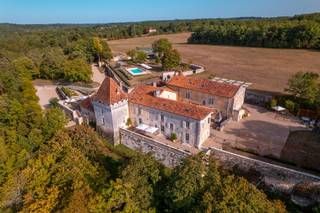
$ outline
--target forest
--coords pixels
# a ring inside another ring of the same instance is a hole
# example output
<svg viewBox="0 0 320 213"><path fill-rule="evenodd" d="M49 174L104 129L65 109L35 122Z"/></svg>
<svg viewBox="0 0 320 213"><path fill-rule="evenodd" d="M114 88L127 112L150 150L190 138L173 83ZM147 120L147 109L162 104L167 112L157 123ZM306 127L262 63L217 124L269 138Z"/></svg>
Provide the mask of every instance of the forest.
<svg viewBox="0 0 320 213"><path fill-rule="evenodd" d="M181 165L173 169L166 168L157 162L152 156L131 151L122 146L112 147L91 128L87 126L77 126L73 128L65 128L66 118L60 110L54 107L44 110L40 109L32 80L39 78L56 80L61 79L71 82L78 81L90 81L91 72L89 66L92 61L111 59L111 51L105 39L116 39L143 35L148 27L152 26L158 29L158 33L171 33L194 30L208 26L222 20L196 20L192 21L172 21L102 25L20 25L0 24L0 212L286 212L286 207L282 201L272 199L242 177L234 175L220 168L213 157L205 160L203 155L187 158Z"/></svg>
<svg viewBox="0 0 320 213"><path fill-rule="evenodd" d="M187 43L196 44L205 44L226 45L273 48L289 48L320 49L320 14L311 14L307 15L296 16L292 18L265 19L251 20L231 20L212 23L208 26L203 27L193 32Z"/></svg>

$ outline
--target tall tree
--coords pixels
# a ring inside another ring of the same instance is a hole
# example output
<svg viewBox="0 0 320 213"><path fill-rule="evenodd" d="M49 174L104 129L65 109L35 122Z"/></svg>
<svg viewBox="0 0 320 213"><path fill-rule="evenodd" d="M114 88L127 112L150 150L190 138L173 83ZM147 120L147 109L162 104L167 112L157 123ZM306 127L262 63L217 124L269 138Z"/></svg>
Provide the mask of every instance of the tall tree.
<svg viewBox="0 0 320 213"><path fill-rule="evenodd" d="M160 165L150 154L146 155L141 154L134 157L130 160L127 166L122 173L122 178L126 183L130 183L132 186L134 192L135 193L131 195L134 200L138 206L142 209L147 211L152 209L152 204L154 197L154 190L155 186L160 179Z"/></svg>
<svg viewBox="0 0 320 213"><path fill-rule="evenodd" d="M156 41L152 44L153 50L156 54L157 53L160 58L162 58L165 53L170 51L171 49L172 51L172 46L171 42L167 39L166 38L162 38Z"/></svg>
<svg viewBox="0 0 320 213"><path fill-rule="evenodd" d="M297 72L290 80L289 78L288 87L286 90L289 93L295 96L296 97L306 99L312 102L316 101L319 96L320 92L320 78L319 74L310 72L303 73L301 72Z"/></svg>
<svg viewBox="0 0 320 213"><path fill-rule="evenodd" d="M179 66L181 61L181 57L178 51L174 49L175 50L170 50L164 53L164 54L161 60L163 70L169 70L175 68Z"/></svg>
<svg viewBox="0 0 320 213"><path fill-rule="evenodd" d="M107 42L100 39L101 38L95 37L92 40L92 51L97 60L100 66L101 59L102 60L109 60L113 57L112 56L111 50Z"/></svg>
<svg viewBox="0 0 320 213"><path fill-rule="evenodd" d="M80 58L77 58L73 60L69 60L65 61L64 66L63 64L64 79L70 82L74 82L81 81L87 82L91 81L92 72L90 67L84 59Z"/></svg>
<svg viewBox="0 0 320 213"><path fill-rule="evenodd" d="M39 68L35 65L31 59L27 57L21 57L13 61L13 64L17 72L24 76L25 76L30 79L39 77L40 71L39 73Z"/></svg>

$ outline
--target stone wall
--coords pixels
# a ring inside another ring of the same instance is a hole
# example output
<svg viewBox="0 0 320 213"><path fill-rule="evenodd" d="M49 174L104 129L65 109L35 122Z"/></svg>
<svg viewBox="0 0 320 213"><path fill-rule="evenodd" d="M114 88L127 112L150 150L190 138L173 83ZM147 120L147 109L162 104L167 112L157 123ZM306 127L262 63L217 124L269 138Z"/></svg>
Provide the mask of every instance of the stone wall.
<svg viewBox="0 0 320 213"><path fill-rule="evenodd" d="M279 165L269 163L233 153L227 151L214 148L212 148L206 154L213 154L221 166L226 169L234 170L235 168L243 173L249 173L253 171L260 174L260 179L258 184L262 184L266 189L287 195L291 195L294 188L297 184L314 182L319 184L320 180L320 177L309 173L299 171ZM190 156L192 154L161 143L147 137L125 129L120 129L120 133L121 143L131 149L144 152L145 153L153 153L156 159L158 160L168 167L174 167L180 164L183 158Z"/></svg>
<svg viewBox="0 0 320 213"><path fill-rule="evenodd" d="M126 129L120 129L120 143L126 146L131 149L138 151L142 151L144 153L152 153L156 159L168 167L174 167L180 164L183 158L187 157L191 154L189 153L175 148L168 145L165 145L152 139L134 132Z"/></svg>
<svg viewBox="0 0 320 213"><path fill-rule="evenodd" d="M214 155L220 164L225 168L231 170L235 168L239 169L243 172L257 171L261 176L261 181L268 189L273 191L280 192L286 195L290 195L295 185L300 183L307 182L320 182L320 177L312 174L299 171L282 166L277 165L254 159L222 150L213 148L209 152Z"/></svg>
<svg viewBox="0 0 320 213"><path fill-rule="evenodd" d="M245 98L245 102L251 104L260 106L264 106L263 107L270 103L270 102L274 97L276 94L277 93L266 92L258 91L250 89L247 89L246 91Z"/></svg>

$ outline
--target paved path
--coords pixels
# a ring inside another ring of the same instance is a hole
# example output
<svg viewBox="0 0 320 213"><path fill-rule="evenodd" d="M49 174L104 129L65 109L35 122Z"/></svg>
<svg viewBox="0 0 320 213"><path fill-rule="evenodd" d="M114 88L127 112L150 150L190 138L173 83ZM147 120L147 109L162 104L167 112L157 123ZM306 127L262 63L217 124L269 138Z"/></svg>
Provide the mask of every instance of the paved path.
<svg viewBox="0 0 320 213"><path fill-rule="evenodd" d="M52 85L41 85L43 86L34 85L34 86L36 90L36 94L39 98L39 103L43 110L49 106L50 102L49 102L51 98L58 98L59 100L59 97L56 91L56 87L58 86Z"/></svg>
<svg viewBox="0 0 320 213"><path fill-rule="evenodd" d="M99 69L97 65L93 64L91 65L92 71L92 81L94 82L98 82L96 83L102 84L102 83L105 78L105 73L99 71Z"/></svg>

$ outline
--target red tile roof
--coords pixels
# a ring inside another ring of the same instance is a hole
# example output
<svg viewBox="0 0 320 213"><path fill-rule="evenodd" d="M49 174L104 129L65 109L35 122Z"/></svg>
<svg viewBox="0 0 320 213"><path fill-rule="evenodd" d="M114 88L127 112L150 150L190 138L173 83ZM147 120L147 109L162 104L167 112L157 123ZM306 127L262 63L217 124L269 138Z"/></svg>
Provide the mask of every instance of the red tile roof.
<svg viewBox="0 0 320 213"><path fill-rule="evenodd" d="M94 112L94 108L91 101L91 100L90 96L89 98L87 98L80 103L80 106L85 109L90 110L88 111Z"/></svg>
<svg viewBox="0 0 320 213"><path fill-rule="evenodd" d="M240 87L240 86L233 85L225 83L223 83L212 81L205 79L196 78L192 77L179 76L175 76L166 84L169 86L174 86L199 92L204 93L210 94L216 96L231 98L235 96Z"/></svg>
<svg viewBox="0 0 320 213"><path fill-rule="evenodd" d="M93 97L92 99L95 101L98 101L105 104L112 105L121 101L127 99L127 94L123 93L119 86L112 78L108 77L106 77L98 91Z"/></svg>
<svg viewBox="0 0 320 213"><path fill-rule="evenodd" d="M197 105L183 102L176 101L168 99L160 98L154 96L154 92L160 89L160 90L164 91L162 89L151 86L140 85L135 88L130 94L129 99L129 103L137 104L140 105L171 113L190 118L197 120L202 120L207 117L211 113L215 111L207 107Z"/></svg>

